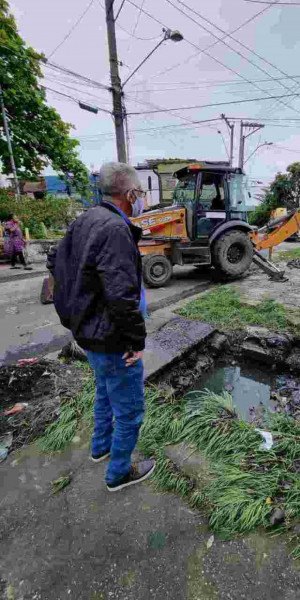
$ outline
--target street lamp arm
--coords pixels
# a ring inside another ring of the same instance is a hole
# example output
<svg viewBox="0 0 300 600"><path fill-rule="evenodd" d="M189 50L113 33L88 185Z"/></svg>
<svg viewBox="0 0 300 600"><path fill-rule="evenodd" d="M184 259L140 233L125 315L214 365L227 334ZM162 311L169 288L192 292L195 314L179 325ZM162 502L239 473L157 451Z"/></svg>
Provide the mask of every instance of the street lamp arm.
<svg viewBox="0 0 300 600"><path fill-rule="evenodd" d="M128 82L142 66L152 55L166 40L170 40L176 42L182 41L183 37L181 33L177 30L171 31L173 30L168 29L164 30L163 29L164 35L164 36L152 50L142 61L127 78L123 84L122 89Z"/></svg>
<svg viewBox="0 0 300 600"><path fill-rule="evenodd" d="M125 81L122 86L124 89L124 87L128 82L142 66L151 56L164 42L165 41L165 37L163 37L160 41L152 50L143 60L134 70L128 77Z"/></svg>
<svg viewBox="0 0 300 600"><path fill-rule="evenodd" d="M249 160L260 148L265 146L269 146L273 145L273 142L265 142L260 144L254 149L254 150L248 157L245 161L244 164L246 164Z"/></svg>

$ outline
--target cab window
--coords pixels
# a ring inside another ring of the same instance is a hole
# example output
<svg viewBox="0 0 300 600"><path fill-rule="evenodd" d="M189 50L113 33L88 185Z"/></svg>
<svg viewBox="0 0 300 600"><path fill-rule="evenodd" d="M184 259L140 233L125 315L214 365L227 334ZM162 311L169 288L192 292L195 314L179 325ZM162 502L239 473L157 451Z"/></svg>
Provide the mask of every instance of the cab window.
<svg viewBox="0 0 300 600"><path fill-rule="evenodd" d="M173 203L183 205L191 204L194 200L195 196L196 178L196 173L192 174L189 174L184 177L178 181L174 190L173 195Z"/></svg>
<svg viewBox="0 0 300 600"><path fill-rule="evenodd" d="M215 173L203 173L202 180L201 188L197 199L198 201L198 208L204 211L210 210L212 211L225 210L224 189L224 180L223 176Z"/></svg>

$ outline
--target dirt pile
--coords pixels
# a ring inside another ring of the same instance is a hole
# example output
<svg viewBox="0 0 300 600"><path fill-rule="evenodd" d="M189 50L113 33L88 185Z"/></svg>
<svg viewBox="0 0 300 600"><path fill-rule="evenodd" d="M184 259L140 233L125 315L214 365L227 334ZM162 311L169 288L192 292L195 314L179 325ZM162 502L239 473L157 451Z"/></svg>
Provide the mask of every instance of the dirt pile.
<svg viewBox="0 0 300 600"><path fill-rule="evenodd" d="M43 433L46 425L54 421L58 415L61 400L70 398L77 394L81 387L81 371L75 364L67 365L56 362L42 360L34 364L21 366L17 365L0 367L0 438L11 432L13 436L12 450L30 442ZM25 403L25 408L15 414L6 415L17 403Z"/></svg>

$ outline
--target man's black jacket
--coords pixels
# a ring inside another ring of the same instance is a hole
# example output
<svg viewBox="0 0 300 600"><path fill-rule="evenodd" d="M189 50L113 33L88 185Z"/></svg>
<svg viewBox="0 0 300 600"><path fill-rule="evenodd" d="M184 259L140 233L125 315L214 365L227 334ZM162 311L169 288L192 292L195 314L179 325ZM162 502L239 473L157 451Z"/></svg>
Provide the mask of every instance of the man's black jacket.
<svg viewBox="0 0 300 600"><path fill-rule="evenodd" d="M132 224L128 225L112 204L104 202L102 205L90 209L79 217L70 227L63 240L49 253L47 265L55 280L54 293L54 304L62 324L72 331L73 336L83 349L109 353L131 351L140 351L144 349L146 333L144 320L139 309L142 271L138 243L142 230Z"/></svg>

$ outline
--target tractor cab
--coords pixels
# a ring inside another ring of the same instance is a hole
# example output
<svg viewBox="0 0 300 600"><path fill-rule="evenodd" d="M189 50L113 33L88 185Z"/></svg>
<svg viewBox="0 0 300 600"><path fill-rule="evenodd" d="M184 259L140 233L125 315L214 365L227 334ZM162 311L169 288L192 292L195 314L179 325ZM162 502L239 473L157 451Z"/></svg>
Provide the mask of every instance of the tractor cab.
<svg viewBox="0 0 300 600"><path fill-rule="evenodd" d="M223 222L235 220L247 221L246 201L248 193L246 187L245 177L241 170L206 162L204 163L192 164L178 171L174 175L178 180L173 196L173 205L178 206L184 206L186 210L188 235L190 239L206 244L213 233Z"/></svg>

